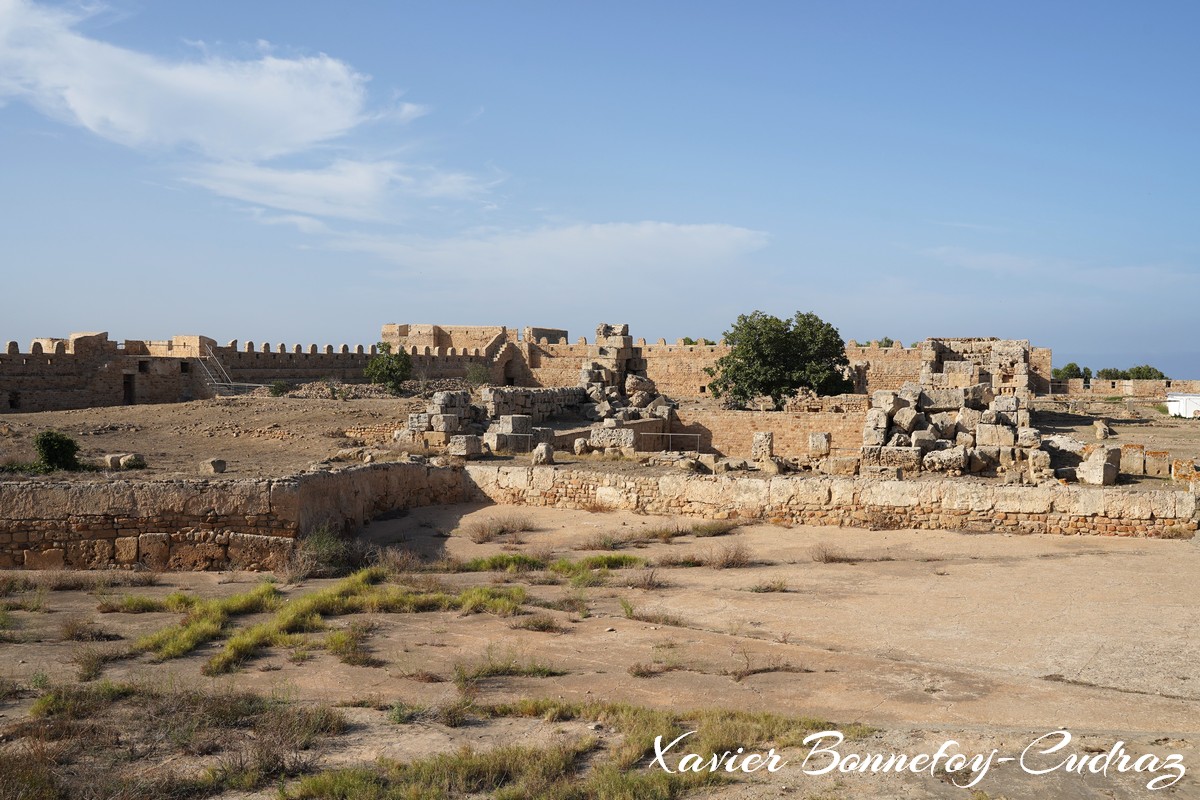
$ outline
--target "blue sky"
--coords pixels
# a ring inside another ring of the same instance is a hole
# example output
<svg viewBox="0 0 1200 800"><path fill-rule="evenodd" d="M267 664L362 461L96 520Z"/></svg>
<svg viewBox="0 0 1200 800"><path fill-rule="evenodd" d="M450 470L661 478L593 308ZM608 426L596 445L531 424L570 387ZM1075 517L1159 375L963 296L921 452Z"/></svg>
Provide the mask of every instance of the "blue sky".
<svg viewBox="0 0 1200 800"><path fill-rule="evenodd" d="M1176 377L1200 377L1195 311L1200 291L1200 107L1197 3L693 2L151 3L55 4L0 0L0 235L3 271L0 341L105 329L115 338L165 338L178 332L286 343L371 343L385 321L552 326L589 336L598 322L629 322L636 337L719 336L740 313L814 311L852 338L995 335L1025 339L1095 368L1152 362Z"/></svg>

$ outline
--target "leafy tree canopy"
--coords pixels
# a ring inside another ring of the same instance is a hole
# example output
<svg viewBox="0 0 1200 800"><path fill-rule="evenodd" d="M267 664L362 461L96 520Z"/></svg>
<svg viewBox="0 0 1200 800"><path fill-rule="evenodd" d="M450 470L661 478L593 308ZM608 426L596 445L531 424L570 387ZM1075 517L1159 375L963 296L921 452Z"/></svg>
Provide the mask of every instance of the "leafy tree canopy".
<svg viewBox="0 0 1200 800"><path fill-rule="evenodd" d="M708 386L714 397L726 396L741 407L754 397L765 395L771 397L777 409L799 388L806 387L820 394L837 394L852 391L852 384L845 376L848 361L845 354L845 344L837 329L814 314L797 312L793 319L785 320L757 311L749 315L740 315L724 338L731 351L717 361L715 367L706 370L714 379Z"/></svg>
<svg viewBox="0 0 1200 800"><path fill-rule="evenodd" d="M1160 370L1150 365L1138 365L1125 370L1114 368L1105 368L1097 371L1096 377L1103 380L1169 380L1169 377Z"/></svg>
<svg viewBox="0 0 1200 800"><path fill-rule="evenodd" d="M378 353L369 360L364 370L364 375L371 383L381 385L393 392L399 392L401 383L410 377L412 369L411 358L407 352L402 349L396 353L391 353L391 344L381 341L377 346Z"/></svg>
<svg viewBox="0 0 1200 800"><path fill-rule="evenodd" d="M1076 362L1070 362L1064 366L1059 368L1052 369L1052 377L1057 380L1079 379L1090 380L1092 377L1092 370L1088 367L1081 368Z"/></svg>

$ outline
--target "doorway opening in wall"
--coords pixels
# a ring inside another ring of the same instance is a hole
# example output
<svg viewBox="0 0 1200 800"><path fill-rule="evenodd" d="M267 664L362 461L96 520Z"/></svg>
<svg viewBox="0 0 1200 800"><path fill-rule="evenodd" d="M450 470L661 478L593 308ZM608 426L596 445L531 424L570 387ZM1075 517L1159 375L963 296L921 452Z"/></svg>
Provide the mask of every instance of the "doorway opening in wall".
<svg viewBox="0 0 1200 800"><path fill-rule="evenodd" d="M150 362L147 360L138 360L138 371L142 373L148 373L150 368Z"/></svg>
<svg viewBox="0 0 1200 800"><path fill-rule="evenodd" d="M135 374L125 374L123 377L123 404L128 405L135 404L136 400L135 389Z"/></svg>
<svg viewBox="0 0 1200 800"><path fill-rule="evenodd" d="M514 363L515 359L509 359L504 366L503 374L504 384L507 386L515 386L515 374Z"/></svg>
<svg viewBox="0 0 1200 800"><path fill-rule="evenodd" d="M16 391L10 391L8 394L8 405L9 409L20 409L20 392Z"/></svg>

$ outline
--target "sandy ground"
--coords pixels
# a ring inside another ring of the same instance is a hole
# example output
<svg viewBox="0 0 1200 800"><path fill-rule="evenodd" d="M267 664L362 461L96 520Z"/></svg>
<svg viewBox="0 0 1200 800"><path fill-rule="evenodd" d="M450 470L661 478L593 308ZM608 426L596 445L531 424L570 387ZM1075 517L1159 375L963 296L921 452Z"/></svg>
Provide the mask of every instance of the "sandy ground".
<svg viewBox="0 0 1200 800"><path fill-rule="evenodd" d="M557 678L489 678L482 699L493 701L525 696L626 702L673 710L709 707L771 711L869 725L878 732L841 748L842 752L931 753L950 738L965 752L1015 757L1040 735L1067 727L1076 737L1065 753L1103 753L1121 740L1132 753L1181 753L1187 766L1200 772L1200 605L1194 596L1200 549L1197 542L755 526L715 538L684 537L621 550L645 559L712 554L740 544L752 563L735 569L657 567L658 589L630 588L646 577L646 568L610 571L605 585L580 589L544 584L529 574L438 574L451 587L509 582L523 585L537 602L582 597L589 615L550 610L566 632L550 633L511 629L511 619L454 613L378 614L370 646L381 667L351 667L322 652L306 663L292 663L283 651L270 651L230 677L203 678L198 670L216 644L176 661L154 664L143 658L109 665L105 677L236 685L320 702L439 703L455 697L452 682L423 683L404 676L423 669L448 678L456 663L474 663L488 654L540 661L566 672ZM756 774L696 796L710 798L849 798L1200 797L1200 785L1192 772L1170 791L1150 792L1147 774L1023 774L1014 762L994 765L972 793L932 774L808 776L802 771L805 750L793 749L780 772ZM378 545L461 559L515 551L577 558L594 552L577 549L601 533L617 536L665 523L663 519L619 513L458 506L425 508L370 525L363 534ZM370 762L378 755L401 759L519 740L534 744L579 734L586 723L507 719L450 729L430 722L396 727L376 708L353 708L351 732L333 741L326 765ZM94 593L49 592L42 611L12 611L23 641L0 646L0 676L26 681L38 671L70 680L75 643L60 641L62 620L80 615L129 640L179 619L176 614L97 614ZM181 587L210 596L246 591L260 576L245 573L164 575L160 586L121 591L160 597ZM521 514L536 530L480 545L454 532L466 523L500 514ZM674 615L681 625L656 624L625 618L621 599L643 612ZM0 704L0 723L25 716L29 699ZM639 663L671 668L653 677L633 677L629 667ZM326 579L284 589L291 597L331 583ZM746 668L768 670L739 679L730 674ZM785 591L753 592L767 584Z"/></svg>

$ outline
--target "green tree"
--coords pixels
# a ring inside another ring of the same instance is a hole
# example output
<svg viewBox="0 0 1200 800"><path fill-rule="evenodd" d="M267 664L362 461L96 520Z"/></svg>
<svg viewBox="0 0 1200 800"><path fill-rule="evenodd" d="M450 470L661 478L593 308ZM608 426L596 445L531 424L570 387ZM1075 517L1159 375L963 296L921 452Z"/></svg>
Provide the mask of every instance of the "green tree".
<svg viewBox="0 0 1200 800"><path fill-rule="evenodd" d="M798 388L806 387L820 394L837 394L852 391L852 384L845 376L848 361L845 354L845 344L837 329L814 314L797 312L793 319L783 320L757 310L749 315L740 315L724 338L731 351L718 360L713 368L705 369L713 379L708 386L714 397L726 396L741 407L754 397L763 395L770 396L778 410Z"/></svg>
<svg viewBox="0 0 1200 800"><path fill-rule="evenodd" d="M489 383L491 379L490 372L485 365L478 363L472 363L467 368L465 374L465 379L470 387L475 388Z"/></svg>
<svg viewBox="0 0 1200 800"><path fill-rule="evenodd" d="M878 340L878 346L881 348L891 348L896 344L894 340L886 336Z"/></svg>
<svg viewBox="0 0 1200 800"><path fill-rule="evenodd" d="M1150 365L1138 365L1130 368L1127 372L1130 379L1141 380L1169 380L1169 377L1160 370Z"/></svg>
<svg viewBox="0 0 1200 800"><path fill-rule="evenodd" d="M1096 373L1096 378L1103 380L1128 380L1130 376L1128 371L1115 368L1101 368Z"/></svg>
<svg viewBox="0 0 1200 800"><path fill-rule="evenodd" d="M1070 362L1062 367L1052 369L1052 377L1057 380L1065 380L1083 378L1085 373L1076 362Z"/></svg>
<svg viewBox="0 0 1200 800"><path fill-rule="evenodd" d="M371 357L364 370L364 375L371 383L383 386L394 393L399 392L401 383L410 377L412 369L411 357L403 348L397 353L392 353L390 343L380 342L377 346L377 355Z"/></svg>

